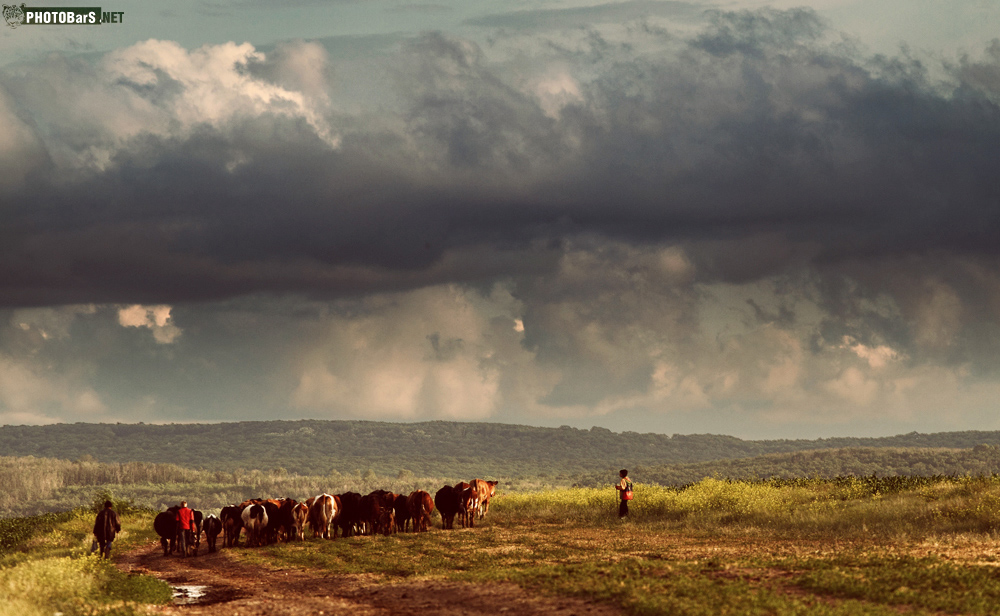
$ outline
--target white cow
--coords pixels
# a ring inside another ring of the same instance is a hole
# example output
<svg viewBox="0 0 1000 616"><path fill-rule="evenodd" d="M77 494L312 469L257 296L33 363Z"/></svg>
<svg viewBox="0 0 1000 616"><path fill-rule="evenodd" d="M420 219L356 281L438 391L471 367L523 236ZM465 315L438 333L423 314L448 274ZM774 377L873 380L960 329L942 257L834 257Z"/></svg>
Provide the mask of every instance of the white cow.
<svg viewBox="0 0 1000 616"><path fill-rule="evenodd" d="M268 517L265 507L261 504L251 504L244 508L241 516L243 521L244 527L247 531L247 547L253 547L265 544L266 529L268 524Z"/></svg>

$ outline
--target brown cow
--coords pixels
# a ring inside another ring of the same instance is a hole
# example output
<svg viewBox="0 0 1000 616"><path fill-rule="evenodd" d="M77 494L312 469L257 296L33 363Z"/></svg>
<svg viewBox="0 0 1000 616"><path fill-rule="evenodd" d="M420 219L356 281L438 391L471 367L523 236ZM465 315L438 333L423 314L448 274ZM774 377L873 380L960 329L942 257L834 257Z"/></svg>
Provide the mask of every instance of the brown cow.
<svg viewBox="0 0 1000 616"><path fill-rule="evenodd" d="M478 511L480 519L484 518L489 508L490 499L495 495L495 491L498 481L489 481L478 479L472 479L471 486L478 492Z"/></svg>
<svg viewBox="0 0 1000 616"><path fill-rule="evenodd" d="M324 493L310 499L312 502L309 506L309 524L313 532L313 537L321 537L325 539L336 538L335 528L332 538L330 530L339 512L337 506L335 498L332 495Z"/></svg>
<svg viewBox="0 0 1000 616"><path fill-rule="evenodd" d="M293 514L294 508L299 504L294 499L288 498L278 500L280 504L275 521L277 525L278 534L283 536L283 540L287 543L297 534Z"/></svg>
<svg viewBox="0 0 1000 616"><path fill-rule="evenodd" d="M475 514L478 509L478 493L468 482L460 482L453 487L459 494L459 507L458 514L460 522L463 527L474 527Z"/></svg>
<svg viewBox="0 0 1000 616"><path fill-rule="evenodd" d="M407 507L409 514L412 519L412 526L413 532L425 532L429 529L431 521L431 514L434 508L434 504L429 493L422 490L418 490L411 493L407 498Z"/></svg>
<svg viewBox="0 0 1000 616"><path fill-rule="evenodd" d="M304 503L298 503L293 507L291 512L292 522L291 531L288 538L292 536L299 540L304 540L304 532L305 526L308 520L309 507Z"/></svg>
<svg viewBox="0 0 1000 616"><path fill-rule="evenodd" d="M335 512L333 519L331 522L331 530L332 538L336 540L338 524L337 523L343 511L341 499L338 495L331 495L334 502Z"/></svg>
<svg viewBox="0 0 1000 616"><path fill-rule="evenodd" d="M479 497L478 492L471 486L461 491L461 505L460 514L464 514L461 519L463 527L474 527L475 518L478 511L479 503Z"/></svg>
<svg viewBox="0 0 1000 616"><path fill-rule="evenodd" d="M395 508L396 495L391 492L386 492L382 497L381 510L381 514L379 518L378 530L387 536L397 532L395 521Z"/></svg>
<svg viewBox="0 0 1000 616"><path fill-rule="evenodd" d="M379 489L363 497L360 504L359 521L362 527L362 534L373 534L382 533L388 535L395 531L393 506L396 494Z"/></svg>

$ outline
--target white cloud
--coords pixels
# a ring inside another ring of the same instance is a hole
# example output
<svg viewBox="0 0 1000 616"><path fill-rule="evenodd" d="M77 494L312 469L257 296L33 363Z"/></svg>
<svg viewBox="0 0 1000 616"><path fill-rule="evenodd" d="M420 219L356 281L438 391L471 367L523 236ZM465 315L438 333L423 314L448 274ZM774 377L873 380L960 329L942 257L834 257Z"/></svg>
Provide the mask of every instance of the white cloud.
<svg viewBox="0 0 1000 616"><path fill-rule="evenodd" d="M171 344L181 335L182 330L171 321L171 307L164 305L151 306L133 305L118 309L118 322L123 327L150 328L157 343L164 344Z"/></svg>
<svg viewBox="0 0 1000 616"><path fill-rule="evenodd" d="M899 353L890 347L885 345L879 345L874 347L865 345L858 342L850 336L844 336L844 348L848 348L859 357L867 361L872 368L883 368L891 361L899 359L901 357Z"/></svg>
<svg viewBox="0 0 1000 616"><path fill-rule="evenodd" d="M963 310L961 299L952 287L941 281L931 279L926 282L925 291L914 312L913 319L916 340L919 345L937 350L951 345L963 324L962 314Z"/></svg>
<svg viewBox="0 0 1000 616"><path fill-rule="evenodd" d="M867 407L874 401L879 389L878 381L868 378L860 369L853 367L848 367L838 377L824 384L825 389L837 396L859 407Z"/></svg>
<svg viewBox="0 0 1000 616"><path fill-rule="evenodd" d="M545 74L535 80L531 88L532 94L536 96L543 111L550 117L556 119L560 117L563 108L570 104L580 104L584 101L581 91L580 84L569 72L565 70L555 70Z"/></svg>
<svg viewBox="0 0 1000 616"><path fill-rule="evenodd" d="M247 67L253 62L265 62L266 56L249 43L237 44L230 42L218 45L205 45L189 52L174 41L151 40L108 53L102 62L108 84L118 84L118 96L125 96L135 110L152 123L133 124L124 129L133 134L150 130L171 131L176 124L185 132L204 122L218 127L234 117L255 116L267 113L304 118L333 147L338 140L331 135L312 100L302 92L288 89L254 77ZM310 61L321 62L324 57L315 51L315 46L301 46L299 54L289 54L290 71L298 72L303 85L315 92L322 91L322 79Z"/></svg>
<svg viewBox="0 0 1000 616"><path fill-rule="evenodd" d="M0 160L7 171L0 178L0 188L23 177L27 170L47 160L66 170L107 170L133 139L144 135L185 139L207 126L221 132L230 129L235 122L267 116L301 119L332 149L340 143L324 116L328 107L324 51L316 44L285 45L277 52L278 66L269 67L267 56L248 43L207 44L191 51L172 41L152 39L108 52L94 64L77 57L67 58L55 54L31 67L31 78L8 85L19 107L31 109L34 121L31 130L12 113L4 92L0 88L0 120L5 129L0 135ZM231 150L229 163L234 170L253 153ZM284 85L258 75L255 66L272 68L268 76Z"/></svg>
<svg viewBox="0 0 1000 616"><path fill-rule="evenodd" d="M353 318L335 317L330 320L326 339L311 358L304 360L298 385L292 395L293 404L298 408L341 415L398 419L434 418L449 419L486 419L498 407L500 371L491 362L495 352L489 338L490 320L478 307L472 293L449 285L369 299L365 315Z"/></svg>
<svg viewBox="0 0 1000 616"><path fill-rule="evenodd" d="M0 354L0 421L7 423L45 424L63 420L68 417L77 419L97 421L106 408L99 394L77 376L70 374L54 373L45 366Z"/></svg>

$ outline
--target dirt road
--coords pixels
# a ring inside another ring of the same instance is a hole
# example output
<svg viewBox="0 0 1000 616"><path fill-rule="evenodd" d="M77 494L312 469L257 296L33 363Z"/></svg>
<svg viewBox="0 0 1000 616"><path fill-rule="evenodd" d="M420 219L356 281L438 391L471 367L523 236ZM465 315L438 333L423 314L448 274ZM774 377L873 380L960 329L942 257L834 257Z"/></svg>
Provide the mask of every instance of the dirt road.
<svg viewBox="0 0 1000 616"><path fill-rule="evenodd" d="M395 615L448 616L493 614L564 616L621 616L622 611L612 606L570 598L555 598L530 594L513 584L473 584L430 579L413 579L390 583L380 582L375 576L353 575L337 575L301 568L261 569L238 563L227 550L185 559L176 556L164 557L157 542L121 555L117 560L118 566L125 571L155 576L175 586L203 587L204 594L186 605L182 596L174 604L159 608L160 613L185 616L198 614L251 616L264 615L325 615L378 616Z"/></svg>

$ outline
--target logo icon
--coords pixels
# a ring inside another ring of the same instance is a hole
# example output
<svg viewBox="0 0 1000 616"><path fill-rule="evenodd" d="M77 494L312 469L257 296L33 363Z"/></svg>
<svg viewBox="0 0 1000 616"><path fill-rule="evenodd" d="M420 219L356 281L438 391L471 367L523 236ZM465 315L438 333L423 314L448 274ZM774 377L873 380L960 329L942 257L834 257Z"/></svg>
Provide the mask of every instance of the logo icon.
<svg viewBox="0 0 1000 616"><path fill-rule="evenodd" d="M23 2L20 6L14 5L2 5L3 17L9 27L14 28L24 23L26 6Z"/></svg>

